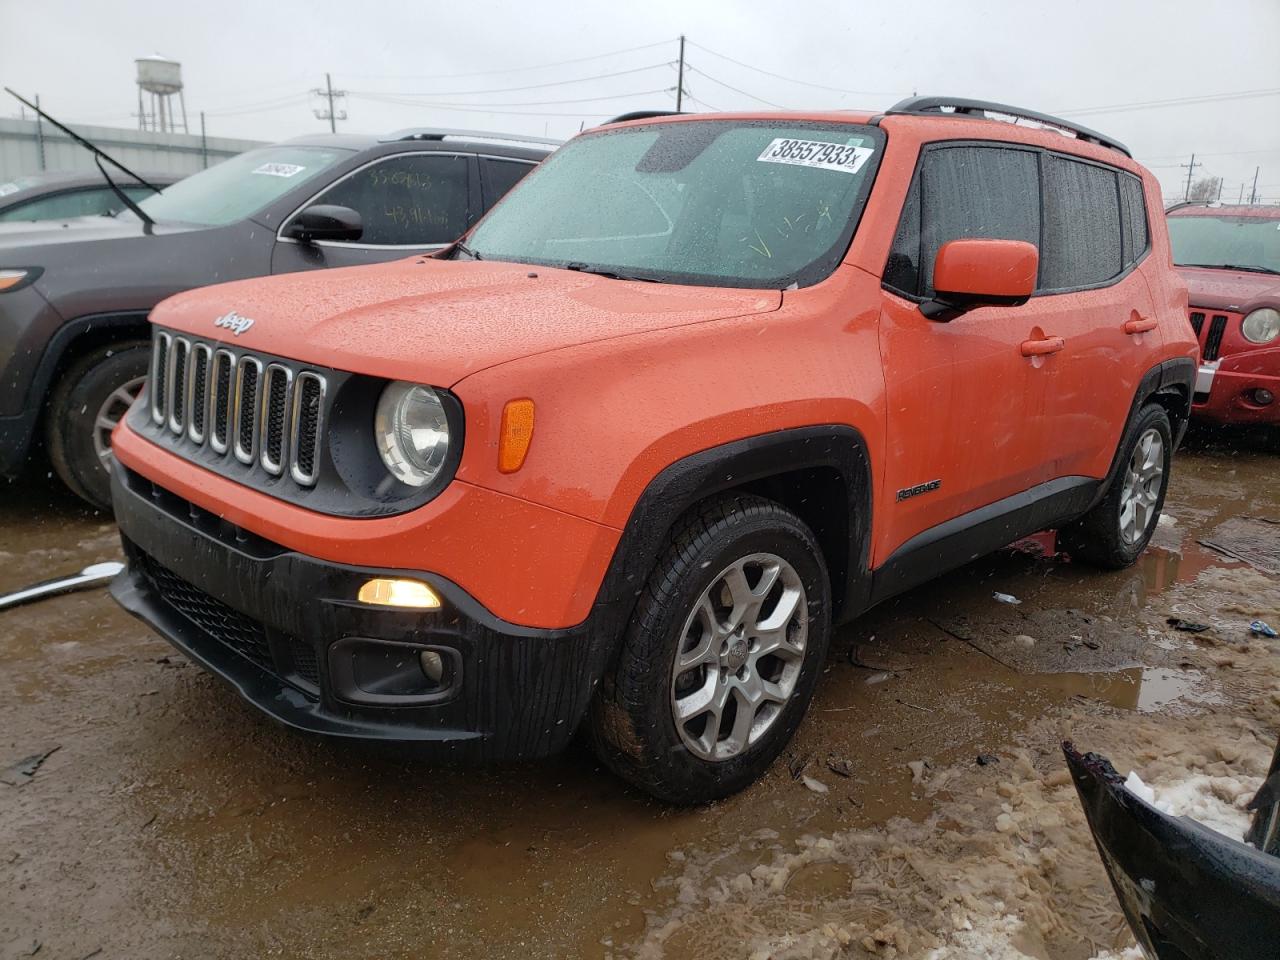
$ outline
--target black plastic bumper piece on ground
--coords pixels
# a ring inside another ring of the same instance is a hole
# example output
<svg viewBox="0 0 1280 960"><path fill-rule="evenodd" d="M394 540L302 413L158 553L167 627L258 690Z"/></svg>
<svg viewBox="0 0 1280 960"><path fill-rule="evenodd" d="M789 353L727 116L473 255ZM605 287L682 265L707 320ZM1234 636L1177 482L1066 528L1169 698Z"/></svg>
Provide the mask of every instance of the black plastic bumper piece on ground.
<svg viewBox="0 0 1280 960"><path fill-rule="evenodd" d="M1167 816L1128 791L1110 762L1094 753L1081 755L1069 741L1062 747L1102 860L1131 929L1148 955L1159 960L1274 960L1280 947L1280 859L1235 841L1189 819Z"/></svg>
<svg viewBox="0 0 1280 960"><path fill-rule="evenodd" d="M511 625L495 617L456 585L432 573L342 566L297 553L243 531L117 465L113 471L114 506L129 563L110 588L114 598L198 664L231 684L245 699L276 720L303 731L342 738L414 743L416 756L467 761L491 761L540 757L562 750L572 738L603 669L606 644L592 642L592 620L567 630L542 630ZM335 687L326 663L330 644L345 636L447 648L458 652L460 681L450 695L428 704L390 707L352 704ZM361 582L376 575L413 576L429 582L444 599L443 610L423 612L371 607L353 602Z"/></svg>

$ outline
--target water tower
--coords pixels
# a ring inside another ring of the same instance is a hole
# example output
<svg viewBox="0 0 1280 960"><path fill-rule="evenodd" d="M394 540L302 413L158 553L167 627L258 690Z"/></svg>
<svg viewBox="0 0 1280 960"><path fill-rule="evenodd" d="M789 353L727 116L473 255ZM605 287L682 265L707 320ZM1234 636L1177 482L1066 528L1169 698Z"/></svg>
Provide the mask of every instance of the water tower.
<svg viewBox="0 0 1280 960"><path fill-rule="evenodd" d="M182 132L188 132L180 62L156 54L136 60L139 107L138 113L140 129L149 129L161 132L175 132L179 130L173 100L176 95L181 114ZM150 106L149 113L144 105L144 93Z"/></svg>

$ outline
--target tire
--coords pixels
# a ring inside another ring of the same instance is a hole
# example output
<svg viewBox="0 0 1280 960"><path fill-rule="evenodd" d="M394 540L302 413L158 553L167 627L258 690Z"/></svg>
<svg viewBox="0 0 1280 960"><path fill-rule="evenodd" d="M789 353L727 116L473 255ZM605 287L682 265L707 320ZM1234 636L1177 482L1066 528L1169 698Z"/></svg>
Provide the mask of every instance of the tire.
<svg viewBox="0 0 1280 960"><path fill-rule="evenodd" d="M1059 531L1059 542L1074 558L1105 569L1122 569L1133 564L1145 549L1156 527L1167 490L1172 452L1172 431L1167 413L1158 405L1150 404L1143 407L1124 436L1119 459L1119 470L1103 498L1084 516ZM1131 495L1136 489L1141 495L1135 498ZM1157 438L1160 450L1154 449ZM1158 466L1159 476L1152 473Z"/></svg>
<svg viewBox="0 0 1280 960"><path fill-rule="evenodd" d="M707 803L736 793L761 776L788 743L806 711L825 659L830 635L830 587L824 559L812 532L798 517L775 502L749 495L728 495L700 505L677 524L665 552L644 587L623 638L617 664L604 679L592 704L587 730L598 756L612 771L662 801L684 805ZM712 712L688 713L677 723L676 708L691 709L703 695L724 706L717 725ZM693 662L701 649L707 659L676 672L677 653ZM725 629L739 621L743 630Z"/></svg>
<svg viewBox="0 0 1280 960"><path fill-rule="evenodd" d="M111 508L109 475L102 454L109 446L108 421L117 421L140 389L148 371L150 352L147 343L127 342L101 347L80 358L66 370L51 395L46 418L46 440L49 458L55 471L69 489L98 509L109 512Z"/></svg>

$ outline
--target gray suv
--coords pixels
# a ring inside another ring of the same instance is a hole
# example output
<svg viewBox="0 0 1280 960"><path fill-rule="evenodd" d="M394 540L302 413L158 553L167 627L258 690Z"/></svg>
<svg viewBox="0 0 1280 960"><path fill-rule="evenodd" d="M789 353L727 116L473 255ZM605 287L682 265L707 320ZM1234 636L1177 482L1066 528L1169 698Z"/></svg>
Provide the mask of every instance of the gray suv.
<svg viewBox="0 0 1280 960"><path fill-rule="evenodd" d="M309 136L250 151L192 176L138 202L142 218L131 212L40 223L0 224L0 475L17 476L41 439L58 476L78 495L104 510L111 504L107 471L111 430L142 387L149 357L148 311L162 299L191 287L306 269L367 264L435 251L461 235L556 145L555 141L451 130L404 130L382 138L340 135Z"/></svg>

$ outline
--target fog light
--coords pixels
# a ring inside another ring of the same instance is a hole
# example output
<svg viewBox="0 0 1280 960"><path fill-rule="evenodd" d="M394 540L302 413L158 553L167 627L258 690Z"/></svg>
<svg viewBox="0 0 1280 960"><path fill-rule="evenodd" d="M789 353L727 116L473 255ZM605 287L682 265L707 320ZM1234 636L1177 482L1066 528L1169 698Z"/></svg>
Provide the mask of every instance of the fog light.
<svg viewBox="0 0 1280 960"><path fill-rule="evenodd" d="M1265 406L1271 404L1275 398L1272 392L1264 388L1258 388L1253 391L1253 396L1254 402L1261 406Z"/></svg>
<svg viewBox="0 0 1280 960"><path fill-rule="evenodd" d="M423 650L420 655L420 662L423 672L432 683L439 684L444 676L445 665L441 654L432 650Z"/></svg>
<svg viewBox="0 0 1280 960"><path fill-rule="evenodd" d="M426 584L420 581L408 579L376 578L363 583L358 592L357 599L364 604L423 609L438 609L442 605L439 596Z"/></svg>

